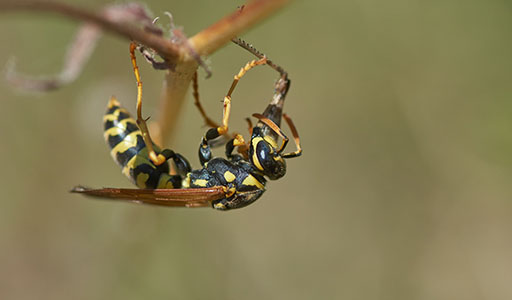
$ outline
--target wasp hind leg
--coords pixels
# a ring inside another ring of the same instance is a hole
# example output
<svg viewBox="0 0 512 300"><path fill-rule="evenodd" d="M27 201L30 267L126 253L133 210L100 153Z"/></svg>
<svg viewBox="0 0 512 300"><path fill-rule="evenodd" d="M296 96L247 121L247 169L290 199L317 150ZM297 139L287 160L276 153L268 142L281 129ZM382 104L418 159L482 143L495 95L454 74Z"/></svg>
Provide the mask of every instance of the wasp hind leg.
<svg viewBox="0 0 512 300"><path fill-rule="evenodd" d="M164 149L161 153L165 158L165 160L173 159L172 160L173 162L176 167L176 171L179 176L184 177L191 171L191 167L190 164L187 159L180 154L176 153L172 150L168 149Z"/></svg>
<svg viewBox="0 0 512 300"><path fill-rule="evenodd" d="M137 84L137 119L136 121L138 126L141 131L143 139L145 144L148 149L148 153L149 157L154 164L158 166L162 164L166 161L165 157L161 154L157 154L154 149L152 140L147 126L146 121L142 116L142 82L140 76L139 69L136 60L135 51L137 46L134 42L130 42L130 55Z"/></svg>

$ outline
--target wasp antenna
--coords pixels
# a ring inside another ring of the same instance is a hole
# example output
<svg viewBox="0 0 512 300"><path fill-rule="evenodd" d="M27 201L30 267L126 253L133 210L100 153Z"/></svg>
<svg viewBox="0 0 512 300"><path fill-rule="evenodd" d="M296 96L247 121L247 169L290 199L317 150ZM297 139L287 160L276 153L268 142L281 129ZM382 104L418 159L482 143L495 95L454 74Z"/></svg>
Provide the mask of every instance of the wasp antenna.
<svg viewBox="0 0 512 300"><path fill-rule="evenodd" d="M285 158L290 158L297 157L301 156L302 152L302 150L299 135L297 130L292 120L287 114L283 114L283 116L285 120L290 128L292 132L297 149L295 152L283 154L282 157Z"/></svg>
<svg viewBox="0 0 512 300"><path fill-rule="evenodd" d="M263 58L267 58L267 65L268 65L275 70L280 73L281 77L286 79L288 75L288 73L281 67L275 64L270 60L266 57L266 55L259 51L250 44L243 40L239 38L233 38L232 41L233 42L238 45L245 49L257 57L261 59Z"/></svg>
<svg viewBox="0 0 512 300"><path fill-rule="evenodd" d="M273 130L273 131L283 139L282 145L281 146L277 152L280 153L284 150L289 140L288 138L276 124L270 119L261 114L255 112L252 116L258 119L263 123Z"/></svg>

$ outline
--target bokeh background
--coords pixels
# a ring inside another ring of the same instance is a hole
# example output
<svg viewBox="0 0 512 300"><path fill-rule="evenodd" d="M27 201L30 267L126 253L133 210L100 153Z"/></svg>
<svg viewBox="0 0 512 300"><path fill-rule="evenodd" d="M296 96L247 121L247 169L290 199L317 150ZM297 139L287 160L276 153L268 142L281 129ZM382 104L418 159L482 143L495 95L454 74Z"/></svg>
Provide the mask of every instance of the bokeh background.
<svg viewBox="0 0 512 300"><path fill-rule="evenodd" d="M113 93L133 112L136 92L125 40L107 34L101 41L78 81L48 94L24 94L1 82L0 153L0 299L512 299L512 81L512 4L502 0L404 1L349 0L345 1L297 1L242 36L288 70L292 83L285 110L293 117L303 140L304 157L288 161L288 176L270 184L264 198L244 209L223 213L208 209L174 209L87 199L67 192L75 185L131 187L109 155L102 136L102 116L108 99ZM37 13L0 14L0 65L16 56L19 71L36 75L57 73L78 24L56 15ZM215 75L207 81L201 72L201 97L211 116L220 119L222 99L236 71L252 56L232 44L212 55L208 61ZM145 1L158 17L168 10L190 36L237 8L241 1ZM270 99L276 74L266 67L248 74L235 93L231 127L245 132L244 117L262 111ZM197 168L197 146L205 128L190 98L181 114L173 149L186 154ZM164 75L141 62L146 115L154 114ZM71 1L98 10L106 1Z"/></svg>

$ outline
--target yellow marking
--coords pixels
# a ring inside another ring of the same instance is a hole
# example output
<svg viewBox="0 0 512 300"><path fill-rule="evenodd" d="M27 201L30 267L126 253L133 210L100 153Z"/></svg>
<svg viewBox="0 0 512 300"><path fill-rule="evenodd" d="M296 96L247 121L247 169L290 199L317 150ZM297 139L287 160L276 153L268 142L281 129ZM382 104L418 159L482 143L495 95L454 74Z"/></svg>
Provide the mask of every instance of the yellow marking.
<svg viewBox="0 0 512 300"><path fill-rule="evenodd" d="M173 189L174 187L171 181L168 181L172 178L167 174L161 174L157 187L159 189Z"/></svg>
<svg viewBox="0 0 512 300"><path fill-rule="evenodd" d="M130 124L137 126L136 121L134 119L130 118L126 118L117 123L116 126L117 127L121 128L126 129L128 125L128 123L132 123Z"/></svg>
<svg viewBox="0 0 512 300"><path fill-rule="evenodd" d="M136 181L136 185L140 188L146 188L146 182L149 178L149 175L144 173L141 173L137 176Z"/></svg>
<svg viewBox="0 0 512 300"><path fill-rule="evenodd" d="M107 141L109 136L114 136L119 135L125 132L129 123L136 125L135 121L130 118L128 118L121 121L114 126L104 131L104 137ZM134 131L134 132L138 131L140 134L140 130L139 130Z"/></svg>
<svg viewBox="0 0 512 300"><path fill-rule="evenodd" d="M129 160L123 168L122 173L129 178L131 178L131 176L130 172L137 167L144 164L148 165L155 169L154 165L145 157L139 156L140 155L135 155Z"/></svg>
<svg viewBox="0 0 512 300"><path fill-rule="evenodd" d="M224 177L227 182L233 182L236 178L236 177L232 172L228 171L227 171L224 173Z"/></svg>
<svg viewBox="0 0 512 300"><path fill-rule="evenodd" d="M162 187L166 189L171 189L175 188L172 183L173 182L168 181L165 187Z"/></svg>
<svg viewBox="0 0 512 300"><path fill-rule="evenodd" d="M214 203L214 208L216 209L220 209L222 210L226 208L225 205L220 202L215 204Z"/></svg>
<svg viewBox="0 0 512 300"><path fill-rule="evenodd" d="M126 163L122 171L122 173L126 176L130 177L130 170L135 168L143 164L149 165L150 166L154 169L156 168L155 167L153 163L149 159L147 155L147 148L143 148L140 152L135 155L127 162Z"/></svg>
<svg viewBox="0 0 512 300"><path fill-rule="evenodd" d="M273 159L278 162L284 162L283 158L280 156L274 156Z"/></svg>
<svg viewBox="0 0 512 300"><path fill-rule="evenodd" d="M124 125L123 126L127 127L128 124L126 123L131 123L136 126L137 126L136 121L134 119L130 118L125 118L127 119L123 119L120 123Z"/></svg>
<svg viewBox="0 0 512 300"><path fill-rule="evenodd" d="M250 175L249 175L243 180L242 184L244 185L251 186L255 186L259 189L264 189L264 187L261 182L258 181L254 176Z"/></svg>
<svg viewBox="0 0 512 300"><path fill-rule="evenodd" d="M241 146L245 145L245 141L242 135L238 134L236 134L233 144L235 146Z"/></svg>
<svg viewBox="0 0 512 300"><path fill-rule="evenodd" d="M229 188L225 197L228 198L232 196L234 193L235 195L236 189L235 187L231 187L233 188Z"/></svg>
<svg viewBox="0 0 512 300"><path fill-rule="evenodd" d="M258 159L256 149L257 149L257 145L260 141L264 141L263 140L261 137L257 137L253 139L252 140L252 146L254 150L253 156L252 158L254 166L258 169L262 171L263 171L263 168Z"/></svg>
<svg viewBox="0 0 512 300"><path fill-rule="evenodd" d="M114 112L104 115L103 120L103 122L109 121L113 121L117 120L121 112L125 113L129 115L129 113L126 109L119 107Z"/></svg>
<svg viewBox="0 0 512 300"><path fill-rule="evenodd" d="M117 120L117 117L115 115L111 114L107 114L103 116L103 122L105 123L107 121L113 121Z"/></svg>
<svg viewBox="0 0 512 300"><path fill-rule="evenodd" d="M204 179L196 179L198 180L194 180L193 183L195 185L202 187L206 187L207 183L208 183L208 181Z"/></svg>
<svg viewBox="0 0 512 300"><path fill-rule="evenodd" d="M122 166L122 174L123 174L129 178L131 177L130 171L133 169L134 169L134 165L137 158L137 155L135 155L127 162L126 162L125 166ZM117 158L112 154L113 157L116 162L117 162Z"/></svg>
<svg viewBox="0 0 512 300"><path fill-rule="evenodd" d="M188 173L185 179L182 180L182 187L185 188L190 188L190 173Z"/></svg>
<svg viewBox="0 0 512 300"><path fill-rule="evenodd" d="M121 105L119 101L117 100L115 96L112 96L109 101L107 106L109 109L116 106L120 106Z"/></svg>
<svg viewBox="0 0 512 300"><path fill-rule="evenodd" d="M277 147L277 142L270 136L265 136L264 139L267 142L272 146L272 148L276 149Z"/></svg>
<svg viewBox="0 0 512 300"><path fill-rule="evenodd" d="M122 142L118 143L111 151L111 154L115 157L117 153L122 153L129 149L130 148L135 147L137 144L137 136L141 136L139 131L136 131L131 133L124 138Z"/></svg>
<svg viewBox="0 0 512 300"><path fill-rule="evenodd" d="M135 156L126 164L127 165L123 167L122 172L126 177L131 178L131 176L130 171L135 168L132 168L133 162L134 160L135 162Z"/></svg>
<svg viewBox="0 0 512 300"><path fill-rule="evenodd" d="M110 128L105 131L104 132L104 139L108 141L108 138L111 136L116 136L121 134L126 131L125 130L124 128L115 127L115 126Z"/></svg>

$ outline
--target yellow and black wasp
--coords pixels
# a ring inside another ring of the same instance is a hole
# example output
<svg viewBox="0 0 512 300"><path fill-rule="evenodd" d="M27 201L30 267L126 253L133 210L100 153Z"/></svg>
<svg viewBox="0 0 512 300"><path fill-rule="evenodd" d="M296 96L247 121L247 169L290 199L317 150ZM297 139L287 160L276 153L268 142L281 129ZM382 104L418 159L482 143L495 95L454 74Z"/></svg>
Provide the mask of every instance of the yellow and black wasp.
<svg viewBox="0 0 512 300"><path fill-rule="evenodd" d="M284 101L290 85L290 81L286 72L248 44L241 40L233 40L259 58L247 63L234 78L232 85L224 99L222 125L217 125L207 117L199 101L199 95L197 91L197 74L193 83L195 101L202 115L211 127L202 138L198 153L202 168L193 170L185 157L169 149L162 150L152 142L144 120L141 115L142 95L142 86L135 56L136 44L130 44L130 53L138 88L137 103L137 120L133 119L114 97L110 99L104 119L104 137L111 150L112 157L122 168L122 172L140 189L123 189L115 188L91 189L80 186L74 188L72 192L81 193L95 197L119 199L166 206L200 207L209 206L219 210L227 210L244 207L254 202L264 193L267 179L275 180L284 176L286 172L286 164L284 159L301 156L302 151L298 134L293 122L283 111ZM225 150L226 158L218 157L212 158L211 142L219 137L227 134L231 105L231 95L240 79L248 71L258 65L269 65L281 75L275 86L275 92L271 101L262 114L252 114L259 122L253 127L248 118L251 139L246 143L241 135L237 134L226 143ZM289 140L279 127L283 116L292 131L297 148L295 152L283 153ZM172 160L176 174L171 174L168 160ZM239 154L233 154L236 147ZM278 145L279 137L283 141Z"/></svg>

